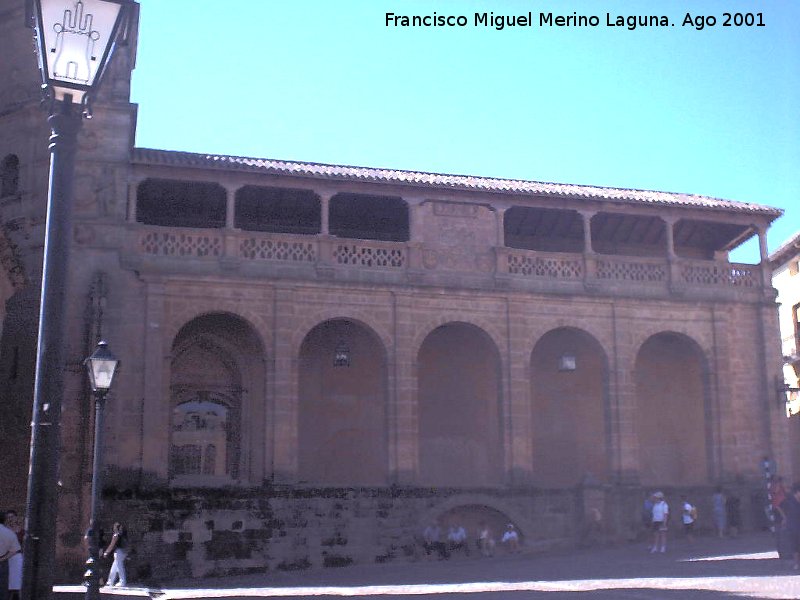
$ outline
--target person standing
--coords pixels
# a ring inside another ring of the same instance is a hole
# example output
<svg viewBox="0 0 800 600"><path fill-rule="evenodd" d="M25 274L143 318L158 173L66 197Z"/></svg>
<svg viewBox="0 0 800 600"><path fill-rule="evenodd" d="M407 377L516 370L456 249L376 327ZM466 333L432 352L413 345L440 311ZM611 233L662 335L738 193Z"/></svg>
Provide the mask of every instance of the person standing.
<svg viewBox="0 0 800 600"><path fill-rule="evenodd" d="M106 557L113 553L114 558L106 584L110 586L119 587L127 587L127 578L125 566L125 561L128 555L128 545L127 534L120 522L114 522L112 530L112 538L108 548L104 551L103 556Z"/></svg>
<svg viewBox="0 0 800 600"><path fill-rule="evenodd" d="M0 512L0 600L7 600L9 593L9 560L20 552L21 548L16 534L5 525L6 516L4 512Z"/></svg>
<svg viewBox="0 0 800 600"><path fill-rule="evenodd" d="M791 491L781 505L781 509L782 513L785 518L782 524L782 531L788 538L788 545L791 549L794 560L794 570L800 570L800 483L796 483L792 486Z"/></svg>
<svg viewBox="0 0 800 600"><path fill-rule="evenodd" d="M773 476L769 486L769 494L773 510L773 517L782 524L784 517L781 506L787 497L787 493L784 484L783 477L778 476L778 477Z"/></svg>
<svg viewBox="0 0 800 600"><path fill-rule="evenodd" d="M693 532L697 515L696 507L691 504L685 495L681 495L682 511L682 520L685 536L688 542L693 542Z"/></svg>
<svg viewBox="0 0 800 600"><path fill-rule="evenodd" d="M9 600L19 600L22 580L23 562L23 553L20 551L10 557L8 561L9 577L8 582ZM24 530L22 521L14 510L10 510L6 512L6 526L14 532L21 548L24 542Z"/></svg>
<svg viewBox="0 0 800 600"><path fill-rule="evenodd" d="M720 538L724 537L726 529L727 520L726 499L725 495L721 487L717 487L712 497L712 513L715 527Z"/></svg>
<svg viewBox="0 0 800 600"><path fill-rule="evenodd" d="M664 553L666 550L666 544L669 515L669 507L664 498L664 494L659 491L654 494L654 503L652 512L653 545L650 551L652 553L659 552Z"/></svg>

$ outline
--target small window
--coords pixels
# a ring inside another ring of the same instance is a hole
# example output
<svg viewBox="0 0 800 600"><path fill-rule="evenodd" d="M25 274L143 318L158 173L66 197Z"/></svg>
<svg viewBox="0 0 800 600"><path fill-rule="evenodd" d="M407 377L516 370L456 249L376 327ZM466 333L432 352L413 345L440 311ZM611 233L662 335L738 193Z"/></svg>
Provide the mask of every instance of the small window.
<svg viewBox="0 0 800 600"><path fill-rule="evenodd" d="M797 275L800 270L800 261L796 260L794 260L789 263L788 267L789 273L792 277L793 276Z"/></svg>
<svg viewBox="0 0 800 600"><path fill-rule="evenodd" d="M18 191L19 179L19 158L12 154L5 157L0 168L0 176L2 180L0 184L0 197L6 197L15 195Z"/></svg>

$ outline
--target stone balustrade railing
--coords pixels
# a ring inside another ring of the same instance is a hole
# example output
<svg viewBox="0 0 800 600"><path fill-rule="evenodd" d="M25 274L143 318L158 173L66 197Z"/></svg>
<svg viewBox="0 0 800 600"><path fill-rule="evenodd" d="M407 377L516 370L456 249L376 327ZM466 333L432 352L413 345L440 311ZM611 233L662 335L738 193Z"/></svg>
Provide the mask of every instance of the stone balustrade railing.
<svg viewBox="0 0 800 600"><path fill-rule="evenodd" d="M209 261L224 259L249 264L287 264L349 270L426 274L435 275L437 271L472 271L488 278L495 276L522 281L573 282L612 286L647 286L660 288L758 290L762 287L761 266L714 261L612 255L544 252L503 247L495 248L489 253L479 253L472 260L481 267L472 270L468 249L458 260L426 260L428 254L442 253L442 249L431 249L416 243L403 243L339 238L335 237L266 233L224 229L177 229L137 225L130 229L132 253L144 257L160 257Z"/></svg>

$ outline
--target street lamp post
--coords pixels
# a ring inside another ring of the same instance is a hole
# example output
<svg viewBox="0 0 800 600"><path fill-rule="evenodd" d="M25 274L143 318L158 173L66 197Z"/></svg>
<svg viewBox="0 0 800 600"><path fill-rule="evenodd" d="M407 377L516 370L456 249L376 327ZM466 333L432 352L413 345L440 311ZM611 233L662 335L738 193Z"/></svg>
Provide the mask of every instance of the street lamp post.
<svg viewBox="0 0 800 600"><path fill-rule="evenodd" d="M124 25L131 2L126 0L28 0L26 15L32 17L34 27L42 82L50 101L50 164L37 353L31 431L31 442L26 513L22 591L22 600L44 600L51 597L55 562L55 546L61 401L63 392L64 346L64 309L70 235L75 155L82 114L89 115L91 96L100 83L119 33Z"/></svg>
<svg viewBox="0 0 800 600"><path fill-rule="evenodd" d="M86 600L99 600L99 561L101 549L99 545L99 539L97 525L97 516L102 486L102 450L103 412L106 396L111 386L119 362L116 358L108 349L106 341L100 341L92 355L83 362L86 366L92 390L95 397L95 431L89 528L87 532L89 554L86 564L85 583L87 588L86 595Z"/></svg>

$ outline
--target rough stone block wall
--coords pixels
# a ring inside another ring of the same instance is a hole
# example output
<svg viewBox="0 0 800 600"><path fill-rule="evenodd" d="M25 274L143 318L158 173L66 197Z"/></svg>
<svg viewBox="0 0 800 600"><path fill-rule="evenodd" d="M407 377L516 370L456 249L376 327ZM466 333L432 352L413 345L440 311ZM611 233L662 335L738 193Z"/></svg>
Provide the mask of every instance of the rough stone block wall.
<svg viewBox="0 0 800 600"><path fill-rule="evenodd" d="M121 519L128 525L133 550L128 569L132 582L153 584L174 579L314 568L334 568L350 565L421 559L420 536L425 525L460 507L482 507L517 524L527 550L542 553L557 548L628 542L645 539L648 534L641 522L641 508L645 490L639 487L601 485L558 490L524 489L466 490L407 487L373 488L308 488L272 487L248 490L164 490L148 492L105 493L103 523ZM664 489L675 519L669 536L680 537L680 494L685 494L699 509L698 533L712 533L711 487ZM725 488L741 498L743 530L764 529L767 525L763 510L765 495L756 483ZM77 555L73 563L73 580L78 580L80 564ZM471 539L475 532L468 527Z"/></svg>

